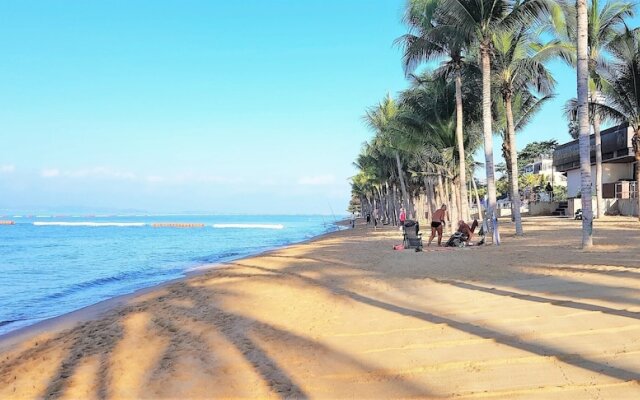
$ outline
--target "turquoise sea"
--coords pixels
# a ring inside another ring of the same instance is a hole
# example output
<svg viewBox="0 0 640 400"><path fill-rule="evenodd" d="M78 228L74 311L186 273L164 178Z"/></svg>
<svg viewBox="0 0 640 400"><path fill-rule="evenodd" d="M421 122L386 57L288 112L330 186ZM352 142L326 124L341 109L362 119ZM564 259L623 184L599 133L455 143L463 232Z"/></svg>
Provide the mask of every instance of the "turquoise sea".
<svg viewBox="0 0 640 400"><path fill-rule="evenodd" d="M15 221L15 225L0 225L0 335L54 317L94 304L100 301L183 276L187 272L205 264L223 262L309 239L315 236L338 229L332 216L246 216L224 215L100 216L15 216L0 217ZM153 224L163 224L186 223L205 224L200 228L153 227Z"/></svg>

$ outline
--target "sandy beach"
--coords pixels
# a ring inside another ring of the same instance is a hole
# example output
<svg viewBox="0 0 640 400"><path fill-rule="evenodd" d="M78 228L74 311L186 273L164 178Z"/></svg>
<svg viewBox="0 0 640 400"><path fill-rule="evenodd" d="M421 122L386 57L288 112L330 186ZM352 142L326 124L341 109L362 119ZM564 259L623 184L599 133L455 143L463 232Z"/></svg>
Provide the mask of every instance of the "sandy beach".
<svg viewBox="0 0 640 400"><path fill-rule="evenodd" d="M188 278L109 303L93 313L62 318L0 340L0 399L56 398L71 399L88 398L450 398L555 399L640 399L640 228L633 218L609 217L595 222L595 248L586 252L579 249L579 221L543 217L525 219L526 238L515 238L510 224L503 224L503 245L461 249L427 248L423 253L391 250L402 238L397 229L386 228L375 232L360 222L356 229L333 233L313 241L225 264Z"/></svg>

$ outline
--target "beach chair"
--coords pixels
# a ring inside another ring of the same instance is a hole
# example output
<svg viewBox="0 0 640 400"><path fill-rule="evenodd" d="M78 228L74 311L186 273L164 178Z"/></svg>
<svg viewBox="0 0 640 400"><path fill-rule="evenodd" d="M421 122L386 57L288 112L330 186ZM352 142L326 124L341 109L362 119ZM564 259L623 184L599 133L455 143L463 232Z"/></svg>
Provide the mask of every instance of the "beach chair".
<svg viewBox="0 0 640 400"><path fill-rule="evenodd" d="M422 249L423 245L422 239L422 235L419 231L419 222L411 220L406 220L403 225L403 244L405 249L409 249L414 248L418 251Z"/></svg>

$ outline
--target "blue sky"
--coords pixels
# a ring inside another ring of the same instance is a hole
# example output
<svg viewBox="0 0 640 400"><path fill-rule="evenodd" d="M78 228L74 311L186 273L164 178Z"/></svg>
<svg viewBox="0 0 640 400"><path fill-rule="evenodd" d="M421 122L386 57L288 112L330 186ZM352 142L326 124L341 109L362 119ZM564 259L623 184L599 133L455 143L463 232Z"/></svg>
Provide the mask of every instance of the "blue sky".
<svg viewBox="0 0 640 400"><path fill-rule="evenodd" d="M21 1L0 1L0 172L0 209L29 211L80 208L138 209L152 212L323 213L343 211L349 198L348 178L355 173L351 163L370 134L360 120L365 108L378 102L387 92L394 94L407 86L400 63L400 51L391 42L406 31L401 22L403 1L192 1ZM568 137L560 109L563 102L575 93L575 81L569 68L558 68L559 95L518 138L521 145L529 141L556 138L563 143Z"/></svg>

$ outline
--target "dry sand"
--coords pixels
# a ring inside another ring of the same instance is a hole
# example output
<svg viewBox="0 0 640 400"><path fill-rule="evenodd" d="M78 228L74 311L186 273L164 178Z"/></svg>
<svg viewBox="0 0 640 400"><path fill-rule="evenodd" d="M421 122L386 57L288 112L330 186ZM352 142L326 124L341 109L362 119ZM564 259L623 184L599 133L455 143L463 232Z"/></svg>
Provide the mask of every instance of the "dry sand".
<svg viewBox="0 0 640 400"><path fill-rule="evenodd" d="M505 225L502 246L461 249L431 249L422 253L391 250L401 240L398 230L385 229L374 232L360 224L357 229L335 233L314 241L231 263L197 276L130 298L93 319L61 331L70 322L49 324L45 333L32 332L0 343L0 398L325 398L400 398L609 399L640 399L640 227L633 219L609 218L596 222L595 249L585 252L579 250L579 221L531 217L525 223L526 239L514 238Z"/></svg>

